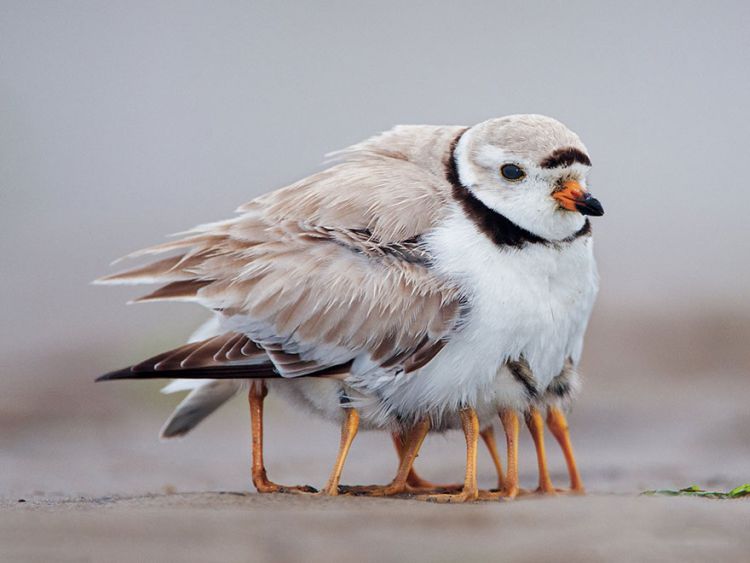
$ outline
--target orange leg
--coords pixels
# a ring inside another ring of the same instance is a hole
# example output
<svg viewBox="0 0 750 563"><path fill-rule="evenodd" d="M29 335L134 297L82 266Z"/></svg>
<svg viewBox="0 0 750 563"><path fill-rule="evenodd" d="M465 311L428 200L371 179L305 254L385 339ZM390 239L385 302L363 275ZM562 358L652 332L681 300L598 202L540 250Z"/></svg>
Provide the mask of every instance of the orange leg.
<svg viewBox="0 0 750 563"><path fill-rule="evenodd" d="M497 490L501 491L505 488L505 483L502 464L496 443L493 426L491 425L480 433L483 440L495 466L498 478L498 483Z"/></svg>
<svg viewBox="0 0 750 563"><path fill-rule="evenodd" d="M259 493L283 492L288 493L313 493L317 490L309 486L284 486L276 484L268 480L263 459L263 405L264 399L267 394L267 389L261 380L252 383L249 393L249 404L251 419L252 445L252 466L251 471L253 484Z"/></svg>
<svg viewBox="0 0 750 563"><path fill-rule="evenodd" d="M425 418L407 433L404 438L401 462L396 476L392 482L384 489L383 494L386 496L407 492L408 487L407 480L417 456L423 442L429 430L430 426L429 418Z"/></svg>
<svg viewBox="0 0 750 563"><path fill-rule="evenodd" d="M509 410L504 410L499 413L506 437L507 451L507 470L503 490L496 494L491 494L491 498L500 498L511 499L516 497L519 491L518 474L518 444L519 424L518 417L515 411Z"/></svg>
<svg viewBox="0 0 750 563"><path fill-rule="evenodd" d="M423 479L417 474L415 469L412 466L407 477L407 484L416 488L431 488L435 486L433 484ZM391 437L399 459L399 466L403 459L404 453L404 441L400 433L396 432L392 432Z"/></svg>
<svg viewBox="0 0 750 563"><path fill-rule="evenodd" d="M452 490L460 490L461 484L436 484L421 478L412 466L407 478L407 485L411 492L419 492L423 493L436 492L446 492ZM393 443L398 455L399 463L403 460L404 452L404 440L401 434L394 431L391 435Z"/></svg>
<svg viewBox="0 0 750 563"><path fill-rule="evenodd" d="M477 482L477 450L479 435L479 423L477 415L473 408L467 408L460 411L460 416L463 430L465 434L466 444L466 467L464 485L461 491L457 493L447 493L427 495L419 498L427 501L443 503L454 503L474 501L478 499L479 493Z"/></svg>
<svg viewBox="0 0 750 563"><path fill-rule="evenodd" d="M326 485L321 494L331 496L335 496L339 494L339 484L345 461L347 457L352 443L357 433L359 425L359 414L355 408L345 408L345 418L341 430L341 438L339 452L332 472Z"/></svg>
<svg viewBox="0 0 750 563"><path fill-rule="evenodd" d="M527 426L532 436L535 445L537 457L539 478L539 484L536 492L549 495L555 495L556 491L552 483L548 472L544 440L544 421L542 416L538 409L531 407L525 416Z"/></svg>
<svg viewBox="0 0 750 563"><path fill-rule="evenodd" d="M409 486L408 479L421 446L430 428L429 418L425 418L404 434L400 454L400 464L396 475L389 485L380 486L347 487L346 492L357 495L374 496L391 496L421 492Z"/></svg>
<svg viewBox="0 0 750 563"><path fill-rule="evenodd" d="M577 467L569 434L568 424L564 414L558 407L548 407L547 425L559 444L563 452L570 477L570 488L571 492L581 494L585 492Z"/></svg>

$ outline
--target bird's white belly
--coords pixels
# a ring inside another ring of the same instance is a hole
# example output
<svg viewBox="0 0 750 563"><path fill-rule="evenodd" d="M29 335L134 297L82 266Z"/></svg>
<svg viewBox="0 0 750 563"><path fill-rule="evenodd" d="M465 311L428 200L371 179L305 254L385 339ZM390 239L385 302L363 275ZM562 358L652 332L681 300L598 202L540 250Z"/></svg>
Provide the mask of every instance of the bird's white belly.
<svg viewBox="0 0 750 563"><path fill-rule="evenodd" d="M468 296L468 309L463 326L432 361L417 373L393 378L391 384L379 387L379 395L389 411L397 413L399 417L412 419L428 413L445 426L455 425L455 413L461 408L472 406L484 419L495 415L499 405L520 409L528 399L523 389L502 366L509 360L516 360L523 356L529 364L541 393L561 370L567 357L578 360L581 350L583 335L597 289L597 279L590 236L557 247L532 243L520 249L499 248L483 235L477 236L476 228L464 216L456 216L430 236L430 244L437 268L460 283Z"/></svg>

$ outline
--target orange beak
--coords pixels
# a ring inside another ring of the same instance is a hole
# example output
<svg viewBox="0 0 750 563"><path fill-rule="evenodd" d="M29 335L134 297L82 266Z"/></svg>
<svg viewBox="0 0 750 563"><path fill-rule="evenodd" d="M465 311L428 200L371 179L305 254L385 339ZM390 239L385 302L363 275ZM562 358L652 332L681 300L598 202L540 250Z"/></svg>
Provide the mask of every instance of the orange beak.
<svg viewBox="0 0 750 563"><path fill-rule="evenodd" d="M552 193L552 197L557 200L561 207L570 211L577 211L584 215L600 216L604 214L603 208L600 202L586 191L581 186L576 180L566 180L559 189Z"/></svg>

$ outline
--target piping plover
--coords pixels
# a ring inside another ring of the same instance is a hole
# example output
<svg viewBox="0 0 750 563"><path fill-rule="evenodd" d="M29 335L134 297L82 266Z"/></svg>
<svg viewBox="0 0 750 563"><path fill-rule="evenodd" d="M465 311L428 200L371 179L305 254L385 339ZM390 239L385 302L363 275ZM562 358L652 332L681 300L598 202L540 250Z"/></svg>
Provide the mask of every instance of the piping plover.
<svg viewBox="0 0 750 563"><path fill-rule="evenodd" d="M182 239L142 251L133 256L179 251L179 255L101 280L110 283L167 283L139 301L164 300L195 301L221 314L225 335L173 351L104 378L147 377L261 378L314 376L340 379L359 394L350 409L374 427L397 427L409 436L398 478L402 481L428 429L463 428L467 441L467 468L463 492L434 500L473 500L478 494L475 469L479 422L500 410L509 440L517 429L517 414L530 406L529 387L541 396L570 359L576 365L597 287L589 221L583 215L602 215L602 207L585 189L590 160L579 138L558 121L543 116L523 115L489 120L473 127L402 126L341 152L338 164L288 187L263 196L240 208L238 218L198 227ZM272 369L260 355L270 357Z"/></svg>

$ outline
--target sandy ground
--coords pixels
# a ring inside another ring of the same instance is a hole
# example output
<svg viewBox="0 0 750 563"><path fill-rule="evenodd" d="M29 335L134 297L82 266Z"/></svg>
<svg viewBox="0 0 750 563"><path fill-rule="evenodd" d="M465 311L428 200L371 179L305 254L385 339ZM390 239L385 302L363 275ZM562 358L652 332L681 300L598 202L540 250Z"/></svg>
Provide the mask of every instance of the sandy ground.
<svg viewBox="0 0 750 563"><path fill-rule="evenodd" d="M500 559L523 561L747 561L750 544L750 500L726 501L638 496L646 488L680 488L695 483L707 488L725 490L750 480L750 410L748 406L750 321L724 318L660 325L656 322L614 324L600 316L593 323L583 367L587 377L583 395L569 419L588 496L441 507L416 501L255 495L249 492L248 416L243 401L237 398L184 440L161 443L156 437L159 426L177 398L158 395L156 383L91 384L91 366L112 362L90 350L52 359L73 370L67 379L45 377L33 394L21 385L2 397L0 445L0 560L124 561L129 560L263 561L414 560L442 561ZM267 415L267 459L270 478L283 483L323 484L338 445L338 429L269 396ZM362 432L355 443L343 477L346 483L385 483L395 470L395 456L387 435ZM444 482L461 480L464 442L458 433L429 437L416 464L425 477ZM531 488L537 475L530 440L524 434L521 446L521 484ZM561 455L550 438L550 461L554 481L563 486L567 478ZM485 451L480 452L480 486L491 487L495 479Z"/></svg>
<svg viewBox="0 0 750 563"><path fill-rule="evenodd" d="M462 506L441 506L406 500L325 499L247 494L198 493L128 498L83 499L69 502L33 502L7 508L0 517L0 558L4 561L342 561L468 561L502 560L525 561L746 561L749 550L750 501L723 503L694 499L677 499L592 495L586 498L564 498Z"/></svg>

